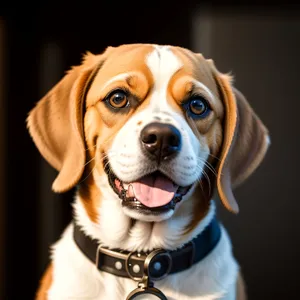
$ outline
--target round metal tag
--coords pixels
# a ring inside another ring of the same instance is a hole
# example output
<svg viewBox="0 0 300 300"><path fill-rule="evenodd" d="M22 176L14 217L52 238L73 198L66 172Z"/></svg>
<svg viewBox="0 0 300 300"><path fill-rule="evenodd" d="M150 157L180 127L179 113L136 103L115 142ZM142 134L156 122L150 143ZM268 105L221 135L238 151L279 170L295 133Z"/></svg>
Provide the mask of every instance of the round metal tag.
<svg viewBox="0 0 300 300"><path fill-rule="evenodd" d="M166 296L159 290L157 288L151 287L138 287L138 288L134 290L127 296L126 300L159 300L159 299L163 300L167 300Z"/></svg>

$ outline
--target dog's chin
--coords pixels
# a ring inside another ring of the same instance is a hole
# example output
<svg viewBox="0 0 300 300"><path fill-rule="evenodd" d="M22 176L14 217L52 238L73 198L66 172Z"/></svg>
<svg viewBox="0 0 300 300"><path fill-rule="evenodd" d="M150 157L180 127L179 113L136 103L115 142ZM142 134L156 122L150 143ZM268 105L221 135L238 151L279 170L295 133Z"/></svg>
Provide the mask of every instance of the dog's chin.
<svg viewBox="0 0 300 300"><path fill-rule="evenodd" d="M185 187L179 186L168 177L160 172L156 171L138 178L133 182L126 182L117 177L110 167L109 162L105 162L105 170L108 177L109 184L120 199L124 213L131 218L149 222L159 222L170 218L174 213L176 207L191 188L193 184Z"/></svg>
<svg viewBox="0 0 300 300"><path fill-rule="evenodd" d="M149 208L148 212L146 207L146 209L140 209L132 208L127 206L122 203L122 207L125 214L129 217L133 219L142 221L147 222L160 222L168 219L171 218L174 213L174 209L168 209L164 211L158 212L157 213Z"/></svg>

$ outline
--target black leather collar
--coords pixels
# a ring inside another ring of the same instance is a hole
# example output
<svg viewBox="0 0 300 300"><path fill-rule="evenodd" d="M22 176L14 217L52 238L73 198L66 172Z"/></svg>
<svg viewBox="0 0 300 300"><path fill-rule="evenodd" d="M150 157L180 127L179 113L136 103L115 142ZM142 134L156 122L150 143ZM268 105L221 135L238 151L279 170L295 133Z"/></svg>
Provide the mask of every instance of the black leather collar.
<svg viewBox="0 0 300 300"><path fill-rule="evenodd" d="M216 218L213 218L209 225L204 230L204 231L191 241L178 250L169 251L169 250L158 249L148 253L129 252L118 249L108 249L100 246L97 240L93 239L85 234L78 225L74 222L74 239L76 244L89 260L94 263L99 270L123 277L131 278L138 281L146 274L154 281L159 280L170 274L184 271L204 258L217 244L221 236L220 226Z"/></svg>

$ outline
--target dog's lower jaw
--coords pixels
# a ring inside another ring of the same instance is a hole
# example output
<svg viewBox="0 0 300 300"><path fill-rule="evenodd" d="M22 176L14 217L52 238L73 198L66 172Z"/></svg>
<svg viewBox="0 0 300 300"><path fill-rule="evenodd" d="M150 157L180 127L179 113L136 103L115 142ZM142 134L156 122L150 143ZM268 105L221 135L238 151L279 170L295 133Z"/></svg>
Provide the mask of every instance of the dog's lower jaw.
<svg viewBox="0 0 300 300"><path fill-rule="evenodd" d="M193 190L193 186L191 186L186 194L182 196L183 195L178 195L178 196L171 200L171 202L162 209L159 207L157 211L154 209L149 208L149 211L147 212L144 207L141 211L138 209L131 209L128 205L124 205L126 200L121 200L122 207L125 214L131 218L138 221L147 222L160 222L165 221L169 219L175 214L175 215L182 205L187 199L192 192Z"/></svg>
<svg viewBox="0 0 300 300"><path fill-rule="evenodd" d="M174 213L174 210L170 209L165 212L157 214L142 214L138 211L125 207L123 207L123 210L126 215L131 218L138 221L151 222L161 222L170 218L171 218Z"/></svg>

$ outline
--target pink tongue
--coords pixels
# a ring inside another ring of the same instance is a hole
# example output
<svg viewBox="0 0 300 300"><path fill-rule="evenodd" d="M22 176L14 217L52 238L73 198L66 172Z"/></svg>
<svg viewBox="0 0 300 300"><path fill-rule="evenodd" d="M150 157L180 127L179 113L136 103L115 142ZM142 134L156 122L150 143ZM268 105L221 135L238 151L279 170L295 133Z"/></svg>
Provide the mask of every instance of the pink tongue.
<svg viewBox="0 0 300 300"><path fill-rule="evenodd" d="M170 180L167 177L160 175L156 177L149 175L136 182L132 182L131 184L133 187L135 197L143 204L148 207L157 207L165 205L169 203L173 198L178 186L176 185ZM133 191L130 191L131 187L130 186L128 192L132 195Z"/></svg>

